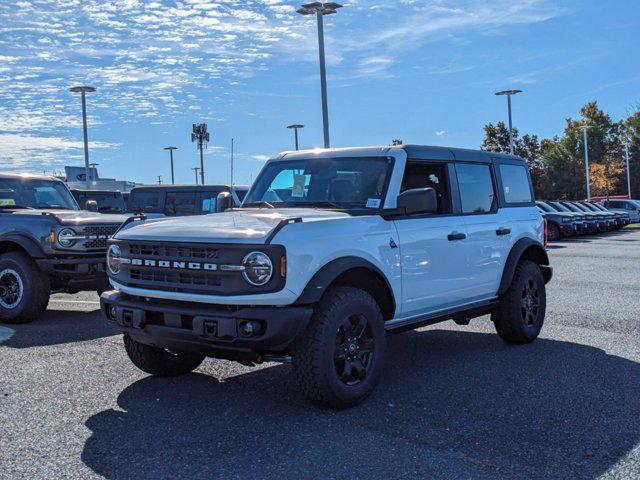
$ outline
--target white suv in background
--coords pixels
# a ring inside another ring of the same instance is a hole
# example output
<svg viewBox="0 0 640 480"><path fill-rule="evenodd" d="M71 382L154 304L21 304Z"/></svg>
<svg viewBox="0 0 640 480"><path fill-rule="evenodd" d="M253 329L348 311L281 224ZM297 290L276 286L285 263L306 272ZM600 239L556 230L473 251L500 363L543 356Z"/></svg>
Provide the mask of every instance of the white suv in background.
<svg viewBox="0 0 640 480"><path fill-rule="evenodd" d="M629 214L631 224L632 223L640 223L640 201L636 200L616 199L611 199L607 200L603 200L601 203L603 205L609 210L615 212L621 212Z"/></svg>
<svg viewBox="0 0 640 480"><path fill-rule="evenodd" d="M303 392L314 402L340 409L360 403L373 389L380 375L388 334L448 320L466 325L471 318L490 313L498 334L509 343L533 342L542 328L546 305L545 286L552 274L545 248L545 224L535 204L527 165L517 156L450 148L411 145L287 152L267 162L244 200L242 207L215 215L132 222L116 234L110 243L107 260L112 290L101 296L102 311L108 320L123 331L126 350L135 366L150 374L170 376L191 372L208 356L255 364L266 360L291 361Z"/></svg>

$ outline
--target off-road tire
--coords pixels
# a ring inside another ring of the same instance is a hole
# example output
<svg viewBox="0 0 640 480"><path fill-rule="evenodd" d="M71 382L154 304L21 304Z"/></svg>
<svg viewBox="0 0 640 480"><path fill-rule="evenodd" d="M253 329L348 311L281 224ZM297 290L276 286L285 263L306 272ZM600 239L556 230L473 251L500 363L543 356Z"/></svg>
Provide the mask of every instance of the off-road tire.
<svg viewBox="0 0 640 480"><path fill-rule="evenodd" d="M548 239L549 241L553 241L560 240L562 236L560 229L558 226L552 223L548 223Z"/></svg>
<svg viewBox="0 0 640 480"><path fill-rule="evenodd" d="M540 268L536 263L526 260L521 260L517 265L511 285L505 294L501 297L499 305L491 316L498 334L505 342L520 344L530 343L537 338L543 325L546 309L546 293L544 280ZM533 282L538 292L538 308L533 322L530 317L526 318L524 305L525 287L528 282Z"/></svg>
<svg viewBox="0 0 640 480"><path fill-rule="evenodd" d="M124 342L126 351L133 364L141 370L145 372L156 376L171 377L183 375L192 372L201 364L205 357L204 355L189 353L170 353L160 348L143 344L132 339L128 334L124 334Z"/></svg>
<svg viewBox="0 0 640 480"><path fill-rule="evenodd" d="M47 307L49 301L51 288L48 276L39 270L33 259L23 252L10 252L0 255L0 273L8 269L18 274L22 284L22 297L18 304L12 308L6 308L0 304L0 322L15 324L23 323L27 323L36 319L44 313Z"/></svg>
<svg viewBox="0 0 640 480"><path fill-rule="evenodd" d="M368 292L352 287L335 287L328 290L315 308L309 327L293 350L293 368L299 384L304 394L315 404L336 409L341 409L355 406L367 398L378 383L386 350L386 341L383 315L377 302ZM334 355L338 343L337 336L344 321L350 321L355 315L366 318L368 343L374 347L364 377L351 385L344 383L337 371Z"/></svg>

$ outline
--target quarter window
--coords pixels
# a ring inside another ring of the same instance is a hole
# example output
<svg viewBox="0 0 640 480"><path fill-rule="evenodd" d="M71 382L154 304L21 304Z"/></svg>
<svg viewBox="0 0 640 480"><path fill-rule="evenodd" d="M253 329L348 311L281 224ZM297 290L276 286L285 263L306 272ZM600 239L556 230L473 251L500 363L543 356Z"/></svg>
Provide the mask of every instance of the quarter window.
<svg viewBox="0 0 640 480"><path fill-rule="evenodd" d="M496 200L494 187L491 174L490 166L482 164L468 164L458 163L456 167L462 207L462 212L467 214L474 213L486 213L491 212L494 207Z"/></svg>
<svg viewBox="0 0 640 480"><path fill-rule="evenodd" d="M504 197L507 204L530 203L533 199L526 167L516 165L500 164L500 172L503 188Z"/></svg>

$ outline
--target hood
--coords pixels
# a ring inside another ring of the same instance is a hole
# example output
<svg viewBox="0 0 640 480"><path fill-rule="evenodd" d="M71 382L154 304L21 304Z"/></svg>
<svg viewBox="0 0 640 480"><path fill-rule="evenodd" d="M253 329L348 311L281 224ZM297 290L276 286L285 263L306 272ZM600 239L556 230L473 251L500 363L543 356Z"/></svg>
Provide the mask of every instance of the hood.
<svg viewBox="0 0 640 480"><path fill-rule="evenodd" d="M122 240L164 241L190 243L264 243L275 228L284 220L300 218L305 222L333 220L351 217L347 213L316 209L303 208L305 209L244 209L206 215L157 219L135 224L119 232L114 238Z"/></svg>
<svg viewBox="0 0 640 480"><path fill-rule="evenodd" d="M78 225L101 224L111 224L120 225L129 217L128 215L108 214L103 214L81 210L65 210L29 209L12 210L12 215L29 216L40 216L50 214L58 219L63 225Z"/></svg>

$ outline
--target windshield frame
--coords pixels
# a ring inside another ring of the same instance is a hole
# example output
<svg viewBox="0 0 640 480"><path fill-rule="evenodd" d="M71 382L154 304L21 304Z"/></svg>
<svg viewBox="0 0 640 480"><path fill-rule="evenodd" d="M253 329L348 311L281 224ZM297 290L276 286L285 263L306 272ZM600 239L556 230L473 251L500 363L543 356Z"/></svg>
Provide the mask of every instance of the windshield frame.
<svg viewBox="0 0 640 480"><path fill-rule="evenodd" d="M378 212L385 208L388 192L395 168L396 161L396 157L388 154L384 155L366 154L362 155L332 155L316 157L312 156L296 158L287 158L268 161L262 169L246 194L241 206L238 208L259 208L259 205L269 204L276 208L308 208L332 210L351 212ZM376 208L366 207L366 203L362 206L358 206L340 205L340 202L334 202L328 199L322 200L295 202L260 201L256 200L249 202L246 200L251 198L268 168L272 166L317 160L322 160L338 162L363 159L380 160L388 161L385 179L383 183L380 201L380 206ZM331 206L330 203L335 203L335 206Z"/></svg>
<svg viewBox="0 0 640 480"><path fill-rule="evenodd" d="M68 210L79 211L80 208L75 198L66 184L60 180L44 178L16 177L0 178L0 183L6 183L17 192L26 189L30 183L32 189L35 182L37 187L44 186L48 184L59 194L66 203L59 206L44 205L26 205L16 202L15 208L24 208L40 210ZM4 209L11 209L13 205L5 205Z"/></svg>

